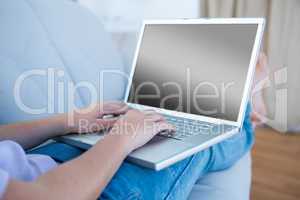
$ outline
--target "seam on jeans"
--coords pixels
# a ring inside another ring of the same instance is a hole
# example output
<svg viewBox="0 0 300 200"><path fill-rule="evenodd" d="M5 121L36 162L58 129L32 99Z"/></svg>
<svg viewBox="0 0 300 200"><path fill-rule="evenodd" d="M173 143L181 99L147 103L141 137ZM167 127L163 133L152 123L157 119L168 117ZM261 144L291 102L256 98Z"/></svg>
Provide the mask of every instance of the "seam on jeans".
<svg viewBox="0 0 300 200"><path fill-rule="evenodd" d="M189 167L191 163L195 158L195 155L193 155L183 170L181 174L177 178L175 182L172 186L164 199L164 200L168 200L170 196L171 192L179 183L180 179L187 171L187 170Z"/></svg>
<svg viewBox="0 0 300 200"><path fill-rule="evenodd" d="M135 188L131 188L126 194L122 193L118 194L114 193L113 190L109 191L103 191L108 194L106 194L102 193L98 199L100 200L104 199L102 200L141 200L143 199L141 193ZM105 197L101 196L104 195Z"/></svg>
<svg viewBox="0 0 300 200"><path fill-rule="evenodd" d="M172 178L176 178L177 174L176 170L174 170L171 168L167 169L169 172L171 174Z"/></svg>
<svg viewBox="0 0 300 200"><path fill-rule="evenodd" d="M139 192L133 192L129 194L124 200L142 200L141 195Z"/></svg>

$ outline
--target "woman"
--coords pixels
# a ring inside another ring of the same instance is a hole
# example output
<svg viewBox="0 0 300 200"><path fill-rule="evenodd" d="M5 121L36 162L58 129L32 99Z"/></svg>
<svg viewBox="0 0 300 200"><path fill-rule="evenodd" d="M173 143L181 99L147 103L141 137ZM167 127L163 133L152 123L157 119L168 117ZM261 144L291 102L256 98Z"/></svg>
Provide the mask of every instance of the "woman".
<svg viewBox="0 0 300 200"><path fill-rule="evenodd" d="M120 168L122 162L130 152L146 143L156 134L163 130L174 131L172 125L168 124L161 115L150 111L145 112L129 109L122 103L102 103L74 113L74 115L63 114L48 119L2 126L0 128L0 198L7 199L97 199L101 193L101 199L186 199L193 185L198 178L211 171L220 170L230 166L252 147L253 139L253 134L248 107L242 132L230 139L229 139L159 172L148 169L124 162ZM23 148L27 149L36 146L47 139L72 132L97 131L104 128L110 128L109 133L92 148L77 158L59 165L48 156L36 155L26 155ZM88 122L88 129L80 127L80 119ZM122 115L118 118L105 118L106 115ZM69 116L75 121L72 126L68 125Z"/></svg>

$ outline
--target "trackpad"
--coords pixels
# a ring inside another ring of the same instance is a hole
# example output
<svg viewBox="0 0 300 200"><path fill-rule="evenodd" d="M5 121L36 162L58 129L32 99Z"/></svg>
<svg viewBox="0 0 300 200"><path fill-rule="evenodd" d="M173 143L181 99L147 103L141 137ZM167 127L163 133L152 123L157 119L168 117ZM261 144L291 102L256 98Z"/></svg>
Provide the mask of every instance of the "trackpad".
<svg viewBox="0 0 300 200"><path fill-rule="evenodd" d="M137 159L147 161L145 162L157 163L164 160L169 158L188 149L192 147L192 145L187 143L181 142L183 141L168 138L159 136L155 136L151 141L142 147L136 150L129 155L130 160L135 158Z"/></svg>

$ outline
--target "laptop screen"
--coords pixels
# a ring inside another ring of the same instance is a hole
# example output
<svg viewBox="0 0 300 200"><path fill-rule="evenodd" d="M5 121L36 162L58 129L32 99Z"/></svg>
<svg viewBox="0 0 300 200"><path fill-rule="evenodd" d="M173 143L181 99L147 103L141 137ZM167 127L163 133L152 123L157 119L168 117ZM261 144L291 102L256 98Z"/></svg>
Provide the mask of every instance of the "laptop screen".
<svg viewBox="0 0 300 200"><path fill-rule="evenodd" d="M132 81L132 86L130 90L128 102L160 108L199 115L207 116L232 121L237 121L242 99L253 46L258 26L257 24L146 24L142 38L137 58L136 65Z"/></svg>

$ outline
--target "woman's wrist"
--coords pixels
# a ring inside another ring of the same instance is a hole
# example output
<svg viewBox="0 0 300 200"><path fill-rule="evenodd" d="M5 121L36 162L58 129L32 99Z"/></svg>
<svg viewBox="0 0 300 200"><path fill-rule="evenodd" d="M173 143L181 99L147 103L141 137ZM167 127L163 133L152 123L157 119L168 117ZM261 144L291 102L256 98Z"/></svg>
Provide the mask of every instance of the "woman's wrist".
<svg viewBox="0 0 300 200"><path fill-rule="evenodd" d="M109 133L104 137L106 137L110 138L115 141L116 145L117 146L123 149L126 155L130 154L134 149L131 147L133 146L132 144L131 135L118 131L116 131L113 129L111 129Z"/></svg>
<svg viewBox="0 0 300 200"><path fill-rule="evenodd" d="M65 135L71 132L71 128L72 127L68 126L68 118L67 114L63 113L64 114L59 114L53 117L52 119L53 125L54 123L57 127L58 131L57 130L58 136L61 135Z"/></svg>
<svg viewBox="0 0 300 200"><path fill-rule="evenodd" d="M132 149L130 147L130 143L128 139L129 138L122 137L119 135L115 135L110 133L106 135L105 134L104 138L99 141L95 146L97 149L97 146L101 148L101 146L107 146L107 148L116 153L121 154L124 158L125 159L132 151Z"/></svg>

